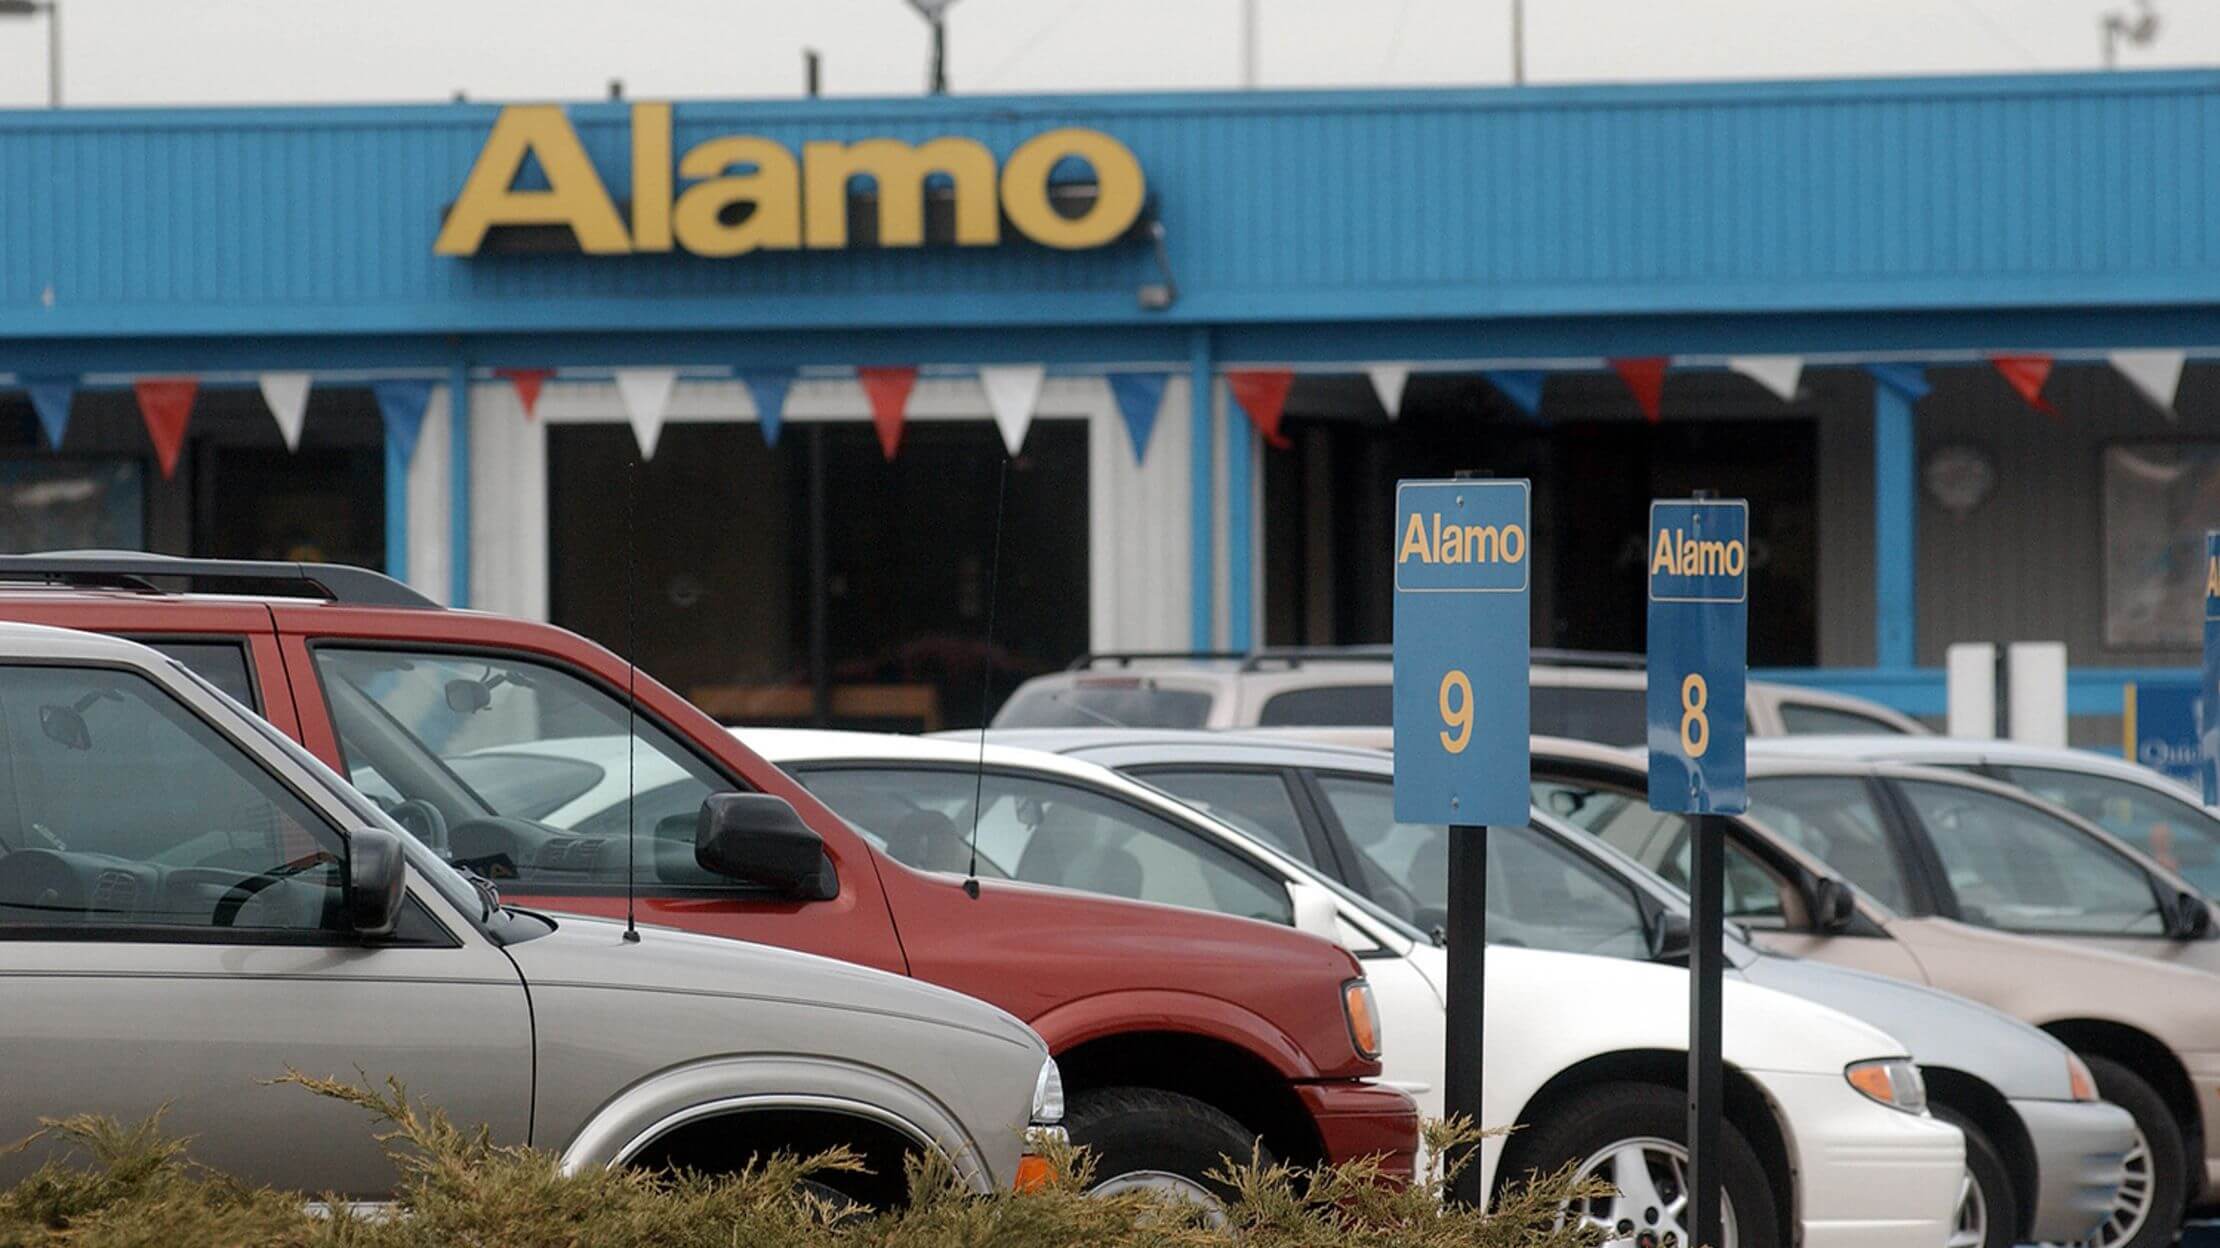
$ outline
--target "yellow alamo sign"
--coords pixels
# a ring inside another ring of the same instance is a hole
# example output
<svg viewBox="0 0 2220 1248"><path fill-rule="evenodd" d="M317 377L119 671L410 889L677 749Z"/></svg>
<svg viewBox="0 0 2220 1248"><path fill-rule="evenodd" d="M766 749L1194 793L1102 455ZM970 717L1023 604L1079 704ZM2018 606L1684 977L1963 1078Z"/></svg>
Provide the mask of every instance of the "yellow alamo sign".
<svg viewBox="0 0 2220 1248"><path fill-rule="evenodd" d="M806 142L799 157L779 142L756 136L716 137L688 149L677 163L677 176L692 183L679 192L673 180L671 105L643 102L631 108L631 220L624 220L560 106L509 106L501 112L435 242L436 254L466 256L479 252L491 227L567 225L587 254L667 253L676 248L702 256L727 257L753 252L849 247L847 186L854 176L868 176L876 183L878 242L881 247L921 247L924 242L924 198L927 176L942 173L953 185L955 243L965 247L1001 243L1004 219L1027 239L1056 249L1100 248L1130 229L1143 207L1146 180L1129 149L1099 131L1071 128L1043 132L1015 148L998 172L994 155L975 139L947 136L914 145L891 139ZM1079 215L1067 216L1051 202L1050 173L1070 157L1084 161L1095 171L1096 195ZM546 189L518 189L515 183L528 157L535 158L547 181Z"/></svg>

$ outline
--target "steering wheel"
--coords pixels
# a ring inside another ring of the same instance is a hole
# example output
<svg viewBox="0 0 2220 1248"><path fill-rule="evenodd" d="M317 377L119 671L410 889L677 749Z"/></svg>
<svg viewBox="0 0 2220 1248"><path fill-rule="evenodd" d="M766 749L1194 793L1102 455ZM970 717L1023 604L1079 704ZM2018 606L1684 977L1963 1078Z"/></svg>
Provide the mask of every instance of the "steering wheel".
<svg viewBox="0 0 2220 1248"><path fill-rule="evenodd" d="M234 926L243 907L268 888L320 865L341 863L340 857L328 851L317 850L301 858L245 878L232 885L216 905L211 920L213 926L228 928Z"/></svg>
<svg viewBox="0 0 2220 1248"><path fill-rule="evenodd" d="M445 816L437 806L421 798L411 798L398 803L388 811L389 816L428 848L444 856L449 850L449 827Z"/></svg>

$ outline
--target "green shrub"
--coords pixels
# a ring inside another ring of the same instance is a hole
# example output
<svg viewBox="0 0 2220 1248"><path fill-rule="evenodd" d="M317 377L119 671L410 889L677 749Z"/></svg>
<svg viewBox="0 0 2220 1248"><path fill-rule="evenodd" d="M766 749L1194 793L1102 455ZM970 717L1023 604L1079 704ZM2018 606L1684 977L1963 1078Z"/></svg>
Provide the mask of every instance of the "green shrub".
<svg viewBox="0 0 2220 1248"><path fill-rule="evenodd" d="M62 1154L0 1196L0 1248L201 1248L838 1248L1446 1248L1583 1248L1599 1241L1595 1232L1553 1229L1558 1207L1581 1190L1562 1174L1506 1191L1491 1214L1444 1207L1440 1197L1449 1176L1438 1166L1416 1186L1389 1185L1371 1160L1311 1172L1280 1165L1229 1164L1222 1177L1237 1195L1222 1211L1207 1211L1142 1191L1101 1199L1083 1195L1090 1162L1080 1149L1053 1158L1062 1177L1042 1190L981 1197L966 1191L944 1158L921 1158L908 1167L910 1204L897 1212L868 1213L826 1202L802 1182L811 1175L862 1168L858 1158L840 1151L804 1158L777 1156L730 1175L655 1174L617 1169L564 1174L551 1152L493 1143L484 1129L465 1130L411 1101L398 1083L382 1089L292 1075L285 1080L359 1106L382 1122L380 1139L400 1170L394 1210L376 1215L311 1212L302 1195L246 1186L189 1161L186 1143L163 1135L159 1116L132 1127L90 1116L51 1121L40 1134L63 1146ZM1428 1127L1429 1157L1462 1155L1481 1133L1452 1122Z"/></svg>

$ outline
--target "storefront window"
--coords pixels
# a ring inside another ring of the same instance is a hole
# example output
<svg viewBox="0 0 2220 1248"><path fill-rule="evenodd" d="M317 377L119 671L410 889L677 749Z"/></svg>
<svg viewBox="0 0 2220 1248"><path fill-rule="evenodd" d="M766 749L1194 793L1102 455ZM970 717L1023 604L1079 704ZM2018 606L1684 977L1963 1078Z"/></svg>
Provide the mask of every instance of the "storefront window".
<svg viewBox="0 0 2220 1248"><path fill-rule="evenodd" d="M2125 648L2194 648L2201 644L2201 605L2203 601L2203 535L2215 516L2220 516L2220 443L2114 445L2102 456L2105 559L2105 644Z"/></svg>

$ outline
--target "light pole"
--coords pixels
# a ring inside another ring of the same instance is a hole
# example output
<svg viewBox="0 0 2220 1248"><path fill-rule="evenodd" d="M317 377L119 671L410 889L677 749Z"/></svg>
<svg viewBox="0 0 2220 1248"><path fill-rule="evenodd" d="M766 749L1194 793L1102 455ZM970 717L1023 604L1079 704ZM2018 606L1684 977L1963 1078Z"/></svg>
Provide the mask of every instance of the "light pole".
<svg viewBox="0 0 2220 1248"><path fill-rule="evenodd" d="M0 17L31 17L42 13L47 17L48 32L49 106L55 108L61 107L61 38L59 28L59 0L0 0Z"/></svg>
<svg viewBox="0 0 2220 1248"><path fill-rule="evenodd" d="M2117 11L2106 13L2100 21L2104 66L2108 71L2117 68L2118 45L2122 40L2139 47L2147 47L2154 41L2160 30L2160 18L2152 7L2151 0L2137 0L2137 14L2132 17L2123 12Z"/></svg>
<svg viewBox="0 0 2220 1248"><path fill-rule="evenodd" d="M930 24L932 36L930 67L929 94L939 95L947 94L946 65L946 12L955 0L907 0L911 7Z"/></svg>

